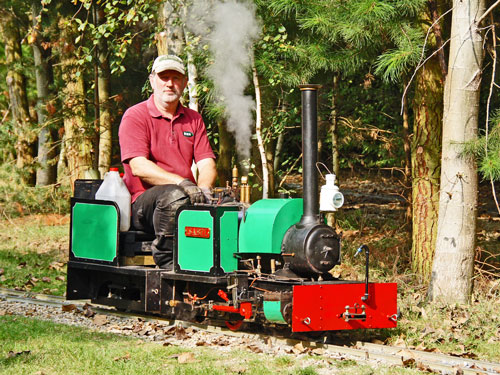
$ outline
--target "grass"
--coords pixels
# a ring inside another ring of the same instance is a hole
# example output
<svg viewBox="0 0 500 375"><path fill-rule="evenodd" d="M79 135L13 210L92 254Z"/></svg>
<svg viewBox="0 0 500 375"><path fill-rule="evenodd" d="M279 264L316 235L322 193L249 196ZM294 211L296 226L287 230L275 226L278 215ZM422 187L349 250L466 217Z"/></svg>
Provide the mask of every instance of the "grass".
<svg viewBox="0 0 500 375"><path fill-rule="evenodd" d="M152 374L207 375L242 374L249 375L262 375L271 374L286 375L355 374L419 374L418 370L362 365L351 360L323 360L319 357L272 356L239 350L220 351L208 347L191 349L173 346L163 346L158 343L152 343L108 333L97 332L84 328L64 325L18 316L0 316L0 373L5 375L42 374L48 375L63 374ZM189 360L184 363L179 360L184 353L192 353L185 356Z"/></svg>
<svg viewBox="0 0 500 375"><path fill-rule="evenodd" d="M59 295L63 295L66 281L65 264L67 260L68 238L69 229L67 223L69 219L67 216L53 215L40 215L28 217L9 219L0 222L0 286L8 288Z"/></svg>
<svg viewBox="0 0 500 375"><path fill-rule="evenodd" d="M217 357L208 351L200 351L195 363L187 364L182 367L176 366L177 359L175 355L183 352L183 349L176 347L166 347L156 344L150 344L135 340L110 334L95 332L82 328L56 324L49 322L10 316L5 316L0 318L0 340L1 344L0 353L0 374L79 374L83 373L90 374L208 374L223 373L217 371L216 366L205 367L205 363L216 362ZM26 354L9 355L9 352Z"/></svg>

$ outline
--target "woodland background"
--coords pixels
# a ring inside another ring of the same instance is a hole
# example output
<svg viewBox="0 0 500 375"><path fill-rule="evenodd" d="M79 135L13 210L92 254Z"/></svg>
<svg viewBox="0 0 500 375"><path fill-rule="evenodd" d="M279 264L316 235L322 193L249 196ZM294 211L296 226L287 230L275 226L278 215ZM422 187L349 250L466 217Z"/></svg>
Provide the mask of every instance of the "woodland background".
<svg viewBox="0 0 500 375"><path fill-rule="evenodd" d="M0 8L0 150L1 175L31 193L20 196L20 207L29 205L30 196L51 195L70 190L76 178L101 178L110 166L120 166L117 132L121 117L126 108L147 98L150 92L147 79L153 59L160 53L178 53L188 63L189 85L183 102L202 113L217 159L220 186L224 186L235 164L252 179L254 198L278 196L280 192L293 192L287 180L301 172L300 83L321 83L319 112L319 159L338 176L341 170L388 170L400 180L408 206L411 236L409 269L430 285L430 297L451 301L468 301L471 295L475 252L478 178L490 184L498 213L494 182L500 180L500 100L496 79L499 1L385 0L257 0L253 1L151 0L60 0L24 1L2 0ZM500 262L499 255L493 253L492 264ZM4 194L3 200L16 198L16 194ZM498 270L493 267L493 279L498 279ZM33 197L33 205L44 205Z"/></svg>

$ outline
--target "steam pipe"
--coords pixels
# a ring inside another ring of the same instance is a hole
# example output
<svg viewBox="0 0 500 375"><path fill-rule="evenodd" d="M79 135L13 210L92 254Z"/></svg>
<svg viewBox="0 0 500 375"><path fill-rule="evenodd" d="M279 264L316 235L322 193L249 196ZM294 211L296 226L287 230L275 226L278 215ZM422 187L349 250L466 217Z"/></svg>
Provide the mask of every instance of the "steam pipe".
<svg viewBox="0 0 500 375"><path fill-rule="evenodd" d="M302 142L303 158L302 162L303 176L303 215L299 223L301 225L319 223L319 212L318 181L316 167L318 155L317 136L317 99L318 91L321 85L313 84L306 84L304 85L298 85L301 91L302 103Z"/></svg>

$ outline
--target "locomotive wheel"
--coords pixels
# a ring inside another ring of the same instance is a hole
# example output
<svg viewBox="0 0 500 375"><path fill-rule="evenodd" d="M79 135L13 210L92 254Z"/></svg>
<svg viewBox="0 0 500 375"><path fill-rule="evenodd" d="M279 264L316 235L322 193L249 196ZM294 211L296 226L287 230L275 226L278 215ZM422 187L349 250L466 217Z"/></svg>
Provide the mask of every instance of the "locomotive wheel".
<svg viewBox="0 0 500 375"><path fill-rule="evenodd" d="M240 320L236 321L225 321L226 326L232 331L238 331L241 326L243 322L243 320Z"/></svg>

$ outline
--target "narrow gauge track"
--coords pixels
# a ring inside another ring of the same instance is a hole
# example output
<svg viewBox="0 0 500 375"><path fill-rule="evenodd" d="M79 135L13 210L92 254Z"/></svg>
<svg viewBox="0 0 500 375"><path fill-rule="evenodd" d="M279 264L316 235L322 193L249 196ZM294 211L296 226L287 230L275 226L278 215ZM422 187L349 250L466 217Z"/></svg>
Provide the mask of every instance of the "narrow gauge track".
<svg viewBox="0 0 500 375"><path fill-rule="evenodd" d="M389 346L363 342L357 342L355 346L341 346L320 342L299 340L287 338L272 337L276 343L292 347L301 344L304 348L321 349L324 355L333 355L363 361L375 361L387 365L414 367L424 370L445 374L455 374L474 375L479 374L496 375L500 374L500 363L481 361L465 358L398 347ZM252 338L256 340L267 340L270 336L258 333L236 332L220 327L196 324L183 321L174 321L167 319L137 314L131 314L120 312L106 306L93 305L92 310L98 314L131 318L140 318L146 321L167 321L171 324L179 325L185 328L191 327L213 333L218 333L230 336ZM81 308L90 301L67 301L61 297L0 288L0 301L59 307L69 303Z"/></svg>

